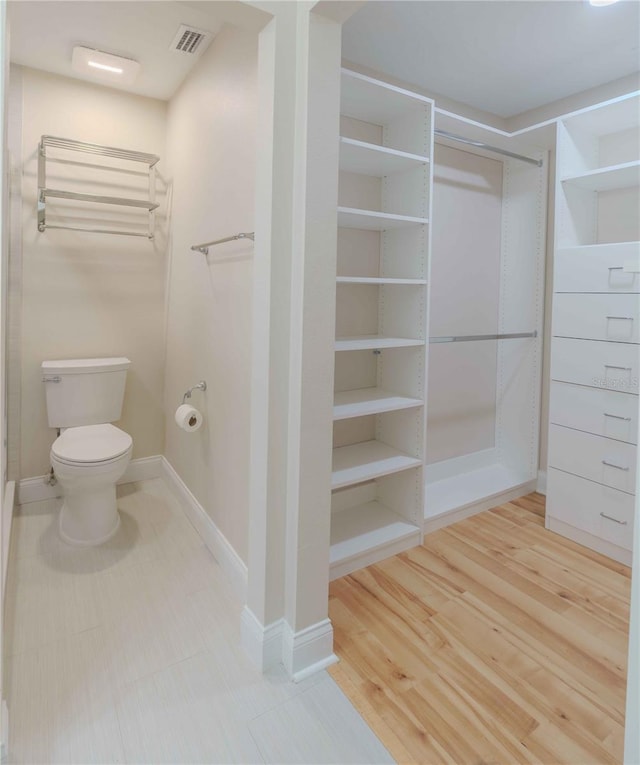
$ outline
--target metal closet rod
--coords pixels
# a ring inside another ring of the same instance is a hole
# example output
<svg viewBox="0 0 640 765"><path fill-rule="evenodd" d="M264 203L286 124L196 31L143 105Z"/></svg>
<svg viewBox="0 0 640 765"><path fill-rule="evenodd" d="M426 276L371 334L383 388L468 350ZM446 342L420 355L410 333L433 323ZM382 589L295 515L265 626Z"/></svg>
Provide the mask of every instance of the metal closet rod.
<svg viewBox="0 0 640 765"><path fill-rule="evenodd" d="M536 330L532 332L518 333L507 333L480 335L451 336L429 337L429 343L448 343L473 341L496 340L510 339L535 338L538 334Z"/></svg>
<svg viewBox="0 0 640 765"><path fill-rule="evenodd" d="M527 156L515 153L478 141L470 139L439 129L434 129L434 134L446 138L450 140L459 142L516 159L541 167L543 164L542 160L535 159Z"/></svg>
<svg viewBox="0 0 640 765"><path fill-rule="evenodd" d="M247 239L254 241L255 232L242 232L234 235L209 242L191 246L191 250L200 252L206 255L208 254L208 247L236 240Z"/></svg>

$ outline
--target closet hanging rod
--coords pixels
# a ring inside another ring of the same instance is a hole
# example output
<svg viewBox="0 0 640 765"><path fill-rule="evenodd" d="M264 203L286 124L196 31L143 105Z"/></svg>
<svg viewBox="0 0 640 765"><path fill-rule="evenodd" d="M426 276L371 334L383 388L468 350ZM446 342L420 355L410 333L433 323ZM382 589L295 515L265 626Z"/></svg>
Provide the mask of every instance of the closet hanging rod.
<svg viewBox="0 0 640 765"><path fill-rule="evenodd" d="M497 340L510 339L535 338L539 334L535 330L534 332L518 333L509 333L478 335L452 336L429 337L429 344L440 343L448 343L474 341Z"/></svg>
<svg viewBox="0 0 640 765"><path fill-rule="evenodd" d="M532 164L539 167L543 166L543 161L515 153L478 141L470 139L439 129L434 129L434 134L451 140L463 143L516 159Z"/></svg>
<svg viewBox="0 0 640 765"><path fill-rule="evenodd" d="M208 255L208 247L236 240L249 239L254 242L254 232L242 232L231 236L205 243L191 246L191 250L200 252L203 254Z"/></svg>

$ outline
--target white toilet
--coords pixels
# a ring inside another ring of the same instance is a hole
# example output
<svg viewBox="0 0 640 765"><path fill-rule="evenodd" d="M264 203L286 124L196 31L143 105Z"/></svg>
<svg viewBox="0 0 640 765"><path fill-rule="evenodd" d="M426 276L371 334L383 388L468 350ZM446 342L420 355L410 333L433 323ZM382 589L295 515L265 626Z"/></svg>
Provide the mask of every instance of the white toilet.
<svg viewBox="0 0 640 765"><path fill-rule="evenodd" d="M60 535L66 543L80 545L98 545L108 540L118 531L120 521L116 501L116 483L123 475L130 461L132 452L132 437L110 423L121 417L127 371L131 362L125 358L95 358L91 359L48 361L42 363L49 426L62 431L50 449L51 464L63 493L63 502L59 522Z"/></svg>

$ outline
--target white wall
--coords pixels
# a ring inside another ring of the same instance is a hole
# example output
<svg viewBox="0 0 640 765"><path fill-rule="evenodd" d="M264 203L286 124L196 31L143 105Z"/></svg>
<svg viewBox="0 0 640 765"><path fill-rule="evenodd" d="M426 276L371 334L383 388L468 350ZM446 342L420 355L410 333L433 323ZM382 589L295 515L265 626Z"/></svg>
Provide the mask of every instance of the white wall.
<svg viewBox="0 0 640 765"><path fill-rule="evenodd" d="M45 359L124 355L131 359L121 427L134 437L134 459L163 452L162 389L163 391L165 242L161 235L152 243L148 239L50 230L39 233L36 226L37 172L37 146L42 134L46 134L165 155L166 103L28 69L22 70L22 201L22 337L21 478L44 474L49 471L49 450L56 433L48 427L40 364ZM158 169L162 175L165 164L162 159Z"/></svg>
<svg viewBox="0 0 640 765"><path fill-rule="evenodd" d="M189 246L243 231L253 231L256 137L257 35L226 25L169 104L167 147L172 184L171 245L168 302L165 410L166 414L166 457L237 552L246 562L248 518L251 342L251 302L253 246L250 241L225 244L211 249L208 257L191 251ZM203 378L209 384L206 394L195 393L191 402L203 411L206 420L200 430L189 434L177 428L172 418L185 390Z"/></svg>

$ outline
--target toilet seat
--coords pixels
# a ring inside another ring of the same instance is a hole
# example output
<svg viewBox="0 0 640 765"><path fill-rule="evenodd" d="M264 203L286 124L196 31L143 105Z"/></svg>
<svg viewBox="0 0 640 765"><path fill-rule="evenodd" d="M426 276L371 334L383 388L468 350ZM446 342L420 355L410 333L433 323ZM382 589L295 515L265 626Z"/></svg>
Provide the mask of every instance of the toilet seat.
<svg viewBox="0 0 640 765"><path fill-rule="evenodd" d="M110 424L95 425L72 427L67 429L56 439L51 448L51 455L64 464L83 466L81 465L105 464L116 460L129 451L132 446L132 439L129 434Z"/></svg>

